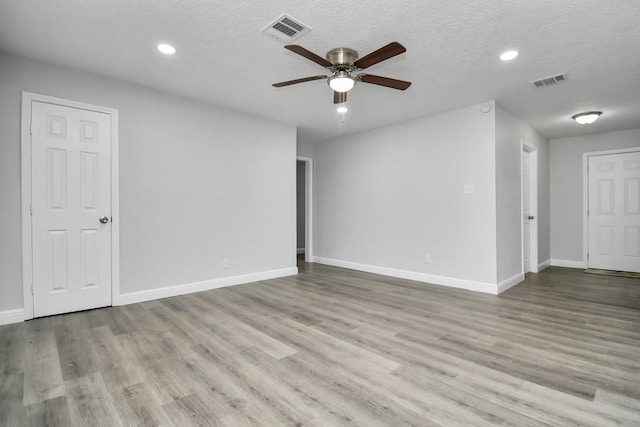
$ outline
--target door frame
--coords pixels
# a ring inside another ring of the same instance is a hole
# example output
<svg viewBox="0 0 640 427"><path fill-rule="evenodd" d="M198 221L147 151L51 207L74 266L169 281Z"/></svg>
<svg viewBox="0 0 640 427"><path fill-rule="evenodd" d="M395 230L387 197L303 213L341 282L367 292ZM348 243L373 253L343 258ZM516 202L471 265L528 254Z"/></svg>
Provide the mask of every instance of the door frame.
<svg viewBox="0 0 640 427"><path fill-rule="evenodd" d="M313 159L308 157L297 156L295 160L304 162L305 166L305 262L313 262L313 234L312 236L313 228L313 192Z"/></svg>
<svg viewBox="0 0 640 427"><path fill-rule="evenodd" d="M521 166L520 170L521 192L521 225L522 269L523 276L525 273L525 268L524 255L525 251L524 244L525 240L524 235L524 197L522 173L523 172L522 157L522 152L526 151L529 155L529 209L530 213L535 219L529 223L529 258L530 272L539 273L538 240L539 221L538 208L538 148L521 138L521 147L520 156Z"/></svg>
<svg viewBox="0 0 640 427"><path fill-rule="evenodd" d="M610 155L640 152L640 148L636 147L631 148L617 149L583 153L583 240L582 244L583 248L583 268L589 268L589 259L588 255L589 247L589 217L588 213L589 205L589 173L588 166L590 157Z"/></svg>
<svg viewBox="0 0 640 427"><path fill-rule="evenodd" d="M31 142L32 102L40 102L93 111L107 114L111 116L111 145L110 149L111 163L111 214L112 218L111 227L111 305L118 305L120 292L119 284L120 260L119 231L119 198L118 133L118 110L106 107L71 100L22 91L21 133L21 195L22 223L21 227L22 239L22 276L24 320L34 319L34 313L32 287L32 266L33 262L31 206L32 188L32 151Z"/></svg>

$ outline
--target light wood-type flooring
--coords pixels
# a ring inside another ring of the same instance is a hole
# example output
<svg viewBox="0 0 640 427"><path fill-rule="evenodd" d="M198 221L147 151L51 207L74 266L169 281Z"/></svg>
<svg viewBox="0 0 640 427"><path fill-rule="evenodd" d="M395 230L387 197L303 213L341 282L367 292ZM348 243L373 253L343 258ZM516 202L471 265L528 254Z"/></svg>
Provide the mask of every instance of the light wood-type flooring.
<svg viewBox="0 0 640 427"><path fill-rule="evenodd" d="M498 296L477 293L303 262L300 275L144 303L50 317L0 327L0 426L363 426L587 426L640 425L640 280L589 275L579 270L552 267L538 274L528 274L526 281Z"/></svg>

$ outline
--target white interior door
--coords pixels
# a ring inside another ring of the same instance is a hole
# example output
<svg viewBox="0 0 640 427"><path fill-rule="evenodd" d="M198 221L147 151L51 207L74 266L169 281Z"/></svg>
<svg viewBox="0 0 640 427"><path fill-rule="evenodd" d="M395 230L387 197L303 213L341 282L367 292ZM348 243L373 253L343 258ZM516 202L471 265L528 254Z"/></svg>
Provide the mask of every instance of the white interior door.
<svg viewBox="0 0 640 427"><path fill-rule="evenodd" d="M111 305L111 251L110 146L111 142L110 115L103 113L47 103L33 101L31 115L32 188L31 195L32 228L33 298L34 317L43 316Z"/></svg>
<svg viewBox="0 0 640 427"><path fill-rule="evenodd" d="M531 237L530 226L531 206L530 187L530 162L529 153L523 150L522 155L522 180L523 202L522 200L523 208L523 266L525 274L531 271L531 260L530 253L531 246L530 241Z"/></svg>
<svg viewBox="0 0 640 427"><path fill-rule="evenodd" d="M588 241L588 268L636 272L640 272L640 152L624 153L589 157L588 164Z"/></svg>

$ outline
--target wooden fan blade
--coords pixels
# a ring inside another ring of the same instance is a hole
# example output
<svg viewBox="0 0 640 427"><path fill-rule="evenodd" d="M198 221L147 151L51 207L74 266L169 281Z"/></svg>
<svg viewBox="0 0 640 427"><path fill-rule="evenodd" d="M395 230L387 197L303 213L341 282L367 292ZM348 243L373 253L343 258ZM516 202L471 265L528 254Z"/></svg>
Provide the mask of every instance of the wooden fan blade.
<svg viewBox="0 0 640 427"><path fill-rule="evenodd" d="M297 45L286 45L285 48L306 58L318 64L323 67L330 68L333 64L327 60L301 46Z"/></svg>
<svg viewBox="0 0 640 427"><path fill-rule="evenodd" d="M347 92L340 92L334 91L334 104L338 104L347 102Z"/></svg>
<svg viewBox="0 0 640 427"><path fill-rule="evenodd" d="M411 82L394 79L386 77L379 76L367 74L362 74L358 76L359 80L363 82L378 85L396 89L401 90L406 90L411 84Z"/></svg>
<svg viewBox="0 0 640 427"><path fill-rule="evenodd" d="M373 65L390 58L403 53L406 52L406 48L397 42L392 42L387 45L355 61L354 64L357 68L363 69L367 68Z"/></svg>
<svg viewBox="0 0 640 427"><path fill-rule="evenodd" d="M318 76L314 76L303 78L287 81L272 84L272 86L277 87L281 87L295 84L302 83L315 80L325 79L328 77L324 75L316 75Z"/></svg>

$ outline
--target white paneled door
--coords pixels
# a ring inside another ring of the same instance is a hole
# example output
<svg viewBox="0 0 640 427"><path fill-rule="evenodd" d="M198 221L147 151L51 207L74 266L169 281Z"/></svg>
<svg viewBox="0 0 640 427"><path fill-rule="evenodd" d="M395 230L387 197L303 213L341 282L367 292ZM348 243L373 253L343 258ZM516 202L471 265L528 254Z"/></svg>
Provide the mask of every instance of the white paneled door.
<svg viewBox="0 0 640 427"><path fill-rule="evenodd" d="M589 157L588 164L589 199L588 206L588 229L589 237L588 264L589 268L636 272L640 272L640 152L624 153Z"/></svg>
<svg viewBox="0 0 640 427"><path fill-rule="evenodd" d="M31 114L32 188L31 196L32 228L33 298L34 317L63 313L111 305L111 224L110 173L111 116L103 113L48 103L33 101Z"/></svg>

